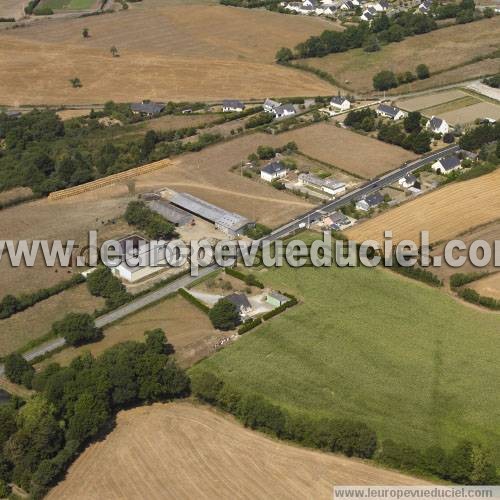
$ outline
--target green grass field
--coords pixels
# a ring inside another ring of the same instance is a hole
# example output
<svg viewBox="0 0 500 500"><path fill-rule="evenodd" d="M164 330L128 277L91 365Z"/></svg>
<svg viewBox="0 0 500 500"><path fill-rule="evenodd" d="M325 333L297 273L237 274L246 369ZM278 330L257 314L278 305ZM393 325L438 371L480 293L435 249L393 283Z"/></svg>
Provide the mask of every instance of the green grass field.
<svg viewBox="0 0 500 500"><path fill-rule="evenodd" d="M500 316L465 307L440 291L380 269L342 269L285 268L258 272L258 278L274 288L295 294L302 303L241 338L237 342L196 366L192 370L209 369L217 373L228 383L241 389L259 393L292 411L361 419L373 427L381 439L391 438L419 447L435 444L448 448L462 438L476 439L498 447L500 440L500 399L497 392L500 382ZM500 464L500 449L495 449L496 457Z"/></svg>
<svg viewBox="0 0 500 500"><path fill-rule="evenodd" d="M60 10L85 10L90 9L96 4L96 0L45 0L41 3L44 7L48 7L55 11Z"/></svg>

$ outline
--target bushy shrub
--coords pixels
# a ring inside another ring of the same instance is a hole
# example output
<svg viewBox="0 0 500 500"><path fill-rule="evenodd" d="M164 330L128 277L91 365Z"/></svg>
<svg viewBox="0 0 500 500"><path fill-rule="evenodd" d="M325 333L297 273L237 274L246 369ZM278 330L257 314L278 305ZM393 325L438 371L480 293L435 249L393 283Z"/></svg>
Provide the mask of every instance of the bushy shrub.
<svg viewBox="0 0 500 500"><path fill-rule="evenodd" d="M29 388L31 388L33 378L35 371L33 367L29 363L21 354L13 353L6 356L4 363L6 377L13 383L24 385Z"/></svg>

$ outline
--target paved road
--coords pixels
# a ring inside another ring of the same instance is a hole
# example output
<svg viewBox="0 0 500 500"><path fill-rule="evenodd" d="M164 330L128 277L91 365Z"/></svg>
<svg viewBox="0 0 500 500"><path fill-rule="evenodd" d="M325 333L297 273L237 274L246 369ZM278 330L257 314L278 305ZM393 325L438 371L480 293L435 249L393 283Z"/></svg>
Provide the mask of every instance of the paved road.
<svg viewBox="0 0 500 500"><path fill-rule="evenodd" d="M356 189L326 204L315 208L275 230L260 241L272 241L289 236L301 228L321 219L325 214L330 214L348 204L396 182L402 177L420 168L425 165L460 149L458 145L452 145L433 153L425 155L414 161L407 162L397 169L367 182ZM201 269L198 276L185 275L160 289L145 295L111 312L96 319L96 326L102 328L135 312L153 303L182 288L186 287L193 282L217 269L218 265L214 264ZM64 339L58 337L22 355L29 361L62 347L65 343ZM4 367L0 364L0 377L4 372Z"/></svg>

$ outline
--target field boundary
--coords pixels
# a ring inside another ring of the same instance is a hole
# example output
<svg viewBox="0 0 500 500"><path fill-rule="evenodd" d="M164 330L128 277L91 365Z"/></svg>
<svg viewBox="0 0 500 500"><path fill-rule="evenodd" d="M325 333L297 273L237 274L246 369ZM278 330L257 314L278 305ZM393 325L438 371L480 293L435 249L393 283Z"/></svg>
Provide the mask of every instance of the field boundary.
<svg viewBox="0 0 500 500"><path fill-rule="evenodd" d="M54 201L78 195L87 192L99 189L121 181L125 180L170 166L173 164L171 160L167 159L163 159L158 161L137 167L115 174L83 184L54 192L49 194L48 199L50 201Z"/></svg>

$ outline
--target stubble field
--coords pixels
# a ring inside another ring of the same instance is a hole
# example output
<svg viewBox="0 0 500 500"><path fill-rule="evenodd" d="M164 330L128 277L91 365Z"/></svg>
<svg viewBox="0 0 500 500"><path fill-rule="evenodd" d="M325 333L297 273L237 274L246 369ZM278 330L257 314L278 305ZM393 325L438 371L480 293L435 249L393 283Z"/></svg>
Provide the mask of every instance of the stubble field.
<svg viewBox="0 0 500 500"><path fill-rule="evenodd" d="M128 102L144 98L181 101L216 100L227 98L264 98L271 95L278 96L331 94L336 89L314 76L274 65L274 54L282 46L293 46L313 34L318 34L331 24L324 20L283 15L261 10L238 9L216 5L162 5L146 0L132 5L130 9L112 14L75 19L63 19L36 23L26 28L0 32L0 58L3 62L0 77L0 94L4 104L30 103L34 104L99 103L111 100ZM68 79L79 77L84 87L73 90ZM120 57L111 58L110 49L113 45L118 48ZM88 28L90 36L87 40L82 37L83 28ZM28 81L37 81L36 92L28 85Z"/></svg>
<svg viewBox="0 0 500 500"><path fill-rule="evenodd" d="M497 269L496 274L491 275L481 279L476 282L472 283L469 287L475 290L481 295L487 297L491 297L500 300L500 274Z"/></svg>
<svg viewBox="0 0 500 500"><path fill-rule="evenodd" d="M338 80L344 82L349 81L348 85L359 92L373 92L372 79L377 72L387 69L398 73L404 71L415 71L415 67L421 63L427 64L432 74L467 62L478 56L492 53L499 48L500 26L500 17L492 19L440 29L427 34L411 37L399 43L392 43L373 53L368 53L359 48L350 52L329 55L323 58L315 58L307 60L308 64L331 73ZM396 94L410 90L418 90L474 78L489 73L494 73L500 71L500 59L491 59L482 61L432 76L428 79L415 82L408 86L401 86L393 90Z"/></svg>
<svg viewBox="0 0 500 500"><path fill-rule="evenodd" d="M399 166L406 161L416 158L414 154L401 148L337 127L332 124L323 123L283 134L288 139L296 142L300 151L319 160L333 165L339 168L365 178L370 178L395 168Z"/></svg>
<svg viewBox="0 0 500 500"><path fill-rule="evenodd" d="M227 500L236 498L247 499L282 498L295 499L311 498L331 499L333 484L362 484L409 485L426 484L425 481L382 469L361 461L291 446L271 439L261 434L244 428L233 419L209 409L187 403L171 404L157 404L118 413L116 429L104 440L88 447L70 469L66 479L52 490L47 498L51 500L75 499L86 500L133 498L147 498L153 500L189 498Z"/></svg>
<svg viewBox="0 0 500 500"><path fill-rule="evenodd" d="M359 241L370 239L383 242L384 230L391 230L395 241L405 239L411 239L416 242L420 241L420 231L425 230L430 232L430 241L435 242L450 239L470 228L485 224L497 219L500 212L500 169L490 174L468 181L451 184L405 204L385 212L378 216L361 223L346 231L346 235L351 239Z"/></svg>
<svg viewBox="0 0 500 500"><path fill-rule="evenodd" d="M207 316L179 295L162 301L125 318L121 321L104 330L104 336L101 341L76 348L70 346L39 364L44 367L55 361L64 366L69 364L71 360L87 351L91 352L94 356L98 356L105 350L120 342L133 341L144 342L144 332L158 328L163 329L169 342L174 347L176 360L184 367L190 365L213 352L212 345L224 335L214 330Z"/></svg>

